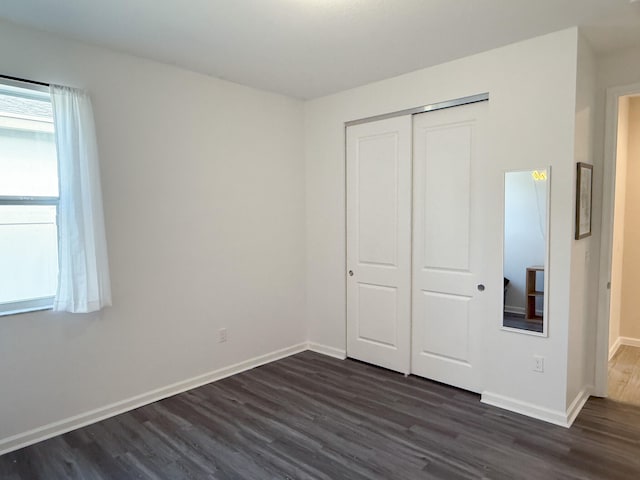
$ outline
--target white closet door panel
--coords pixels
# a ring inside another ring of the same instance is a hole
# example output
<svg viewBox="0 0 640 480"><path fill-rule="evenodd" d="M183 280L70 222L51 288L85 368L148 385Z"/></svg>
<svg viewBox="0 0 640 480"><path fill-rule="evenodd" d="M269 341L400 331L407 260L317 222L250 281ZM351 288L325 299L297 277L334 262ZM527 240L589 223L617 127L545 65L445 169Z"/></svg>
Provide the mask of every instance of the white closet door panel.
<svg viewBox="0 0 640 480"><path fill-rule="evenodd" d="M485 262L491 259L484 256L486 238L483 221L487 206L482 179L482 173L487 159L484 142L484 119L489 104L483 102L414 116L414 195L412 341L412 372L428 378L469 390L479 392L482 386L481 352L486 294L478 290L477 285L485 281Z"/></svg>
<svg viewBox="0 0 640 480"><path fill-rule="evenodd" d="M469 302L472 298L463 296L444 294L430 291L422 291L422 308L431 314L424 317L422 321L417 323L422 349L420 354L447 358L468 363L469 359L469 339L467 334L469 330ZM448 318L447 322L441 322L440 318Z"/></svg>
<svg viewBox="0 0 640 480"><path fill-rule="evenodd" d="M357 336L358 340L392 348L398 348L398 317L398 293L397 288L393 287L358 283L358 315Z"/></svg>
<svg viewBox="0 0 640 480"><path fill-rule="evenodd" d="M425 183L423 187L424 219L424 267L451 270L469 270L469 221L471 142L472 126L467 123L426 128L423 132L424 150L424 173L423 178Z"/></svg>
<svg viewBox="0 0 640 480"><path fill-rule="evenodd" d="M347 127L347 271L354 275L347 274L347 356L405 373L409 372L410 362L411 200L411 118L406 116Z"/></svg>
<svg viewBox="0 0 640 480"><path fill-rule="evenodd" d="M358 206L358 259L360 264L383 265L397 267L398 213L398 151L400 138L396 131L362 138L358 141L356 154L357 162L356 178L358 194L357 202Z"/></svg>

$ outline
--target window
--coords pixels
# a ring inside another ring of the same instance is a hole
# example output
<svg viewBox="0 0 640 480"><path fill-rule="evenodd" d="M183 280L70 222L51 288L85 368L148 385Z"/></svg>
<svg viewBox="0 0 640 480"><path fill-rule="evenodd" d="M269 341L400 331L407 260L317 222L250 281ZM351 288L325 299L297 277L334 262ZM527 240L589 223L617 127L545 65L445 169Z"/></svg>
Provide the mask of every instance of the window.
<svg viewBox="0 0 640 480"><path fill-rule="evenodd" d="M57 214L59 194L58 170L51 98L48 89L24 88L0 82L0 315L35 310L51 308L57 288L58 268L58 239Z"/></svg>

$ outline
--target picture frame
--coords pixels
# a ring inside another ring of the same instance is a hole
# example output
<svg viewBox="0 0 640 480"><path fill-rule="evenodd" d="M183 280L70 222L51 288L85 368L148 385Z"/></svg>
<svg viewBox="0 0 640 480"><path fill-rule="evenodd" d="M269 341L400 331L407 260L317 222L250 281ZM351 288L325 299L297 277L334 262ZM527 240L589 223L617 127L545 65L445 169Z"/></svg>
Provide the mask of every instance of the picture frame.
<svg viewBox="0 0 640 480"><path fill-rule="evenodd" d="M577 162L576 204L575 223L575 239L578 240L591 236L592 222L592 196L593 174L593 165L581 162Z"/></svg>

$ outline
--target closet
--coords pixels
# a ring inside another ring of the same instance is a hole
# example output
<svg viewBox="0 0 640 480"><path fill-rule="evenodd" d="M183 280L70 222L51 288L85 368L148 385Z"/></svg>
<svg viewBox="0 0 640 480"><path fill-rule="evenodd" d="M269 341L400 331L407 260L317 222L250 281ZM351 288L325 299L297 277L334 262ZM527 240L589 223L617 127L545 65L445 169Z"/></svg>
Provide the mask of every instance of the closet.
<svg viewBox="0 0 640 480"><path fill-rule="evenodd" d="M423 113L412 111L379 119L348 124L346 128L347 222L347 356L406 374L411 373L476 392L482 389L481 353L486 301L497 293L493 289L485 291L486 266L488 261L499 261L501 253L487 245L485 216L499 213L488 211L489 196L483 182L483 173L487 170L486 119L488 108L487 95L422 108L430 111Z"/></svg>

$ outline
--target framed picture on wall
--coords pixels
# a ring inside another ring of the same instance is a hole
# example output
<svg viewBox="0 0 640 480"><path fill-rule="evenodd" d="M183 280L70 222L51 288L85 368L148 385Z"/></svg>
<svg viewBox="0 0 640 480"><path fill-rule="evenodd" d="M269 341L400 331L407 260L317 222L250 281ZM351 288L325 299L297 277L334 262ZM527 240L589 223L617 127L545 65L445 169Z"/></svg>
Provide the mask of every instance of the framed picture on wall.
<svg viewBox="0 0 640 480"><path fill-rule="evenodd" d="M585 238L591 235L592 203L592 180L593 166L585 163L579 162L577 166L576 210L575 240Z"/></svg>

